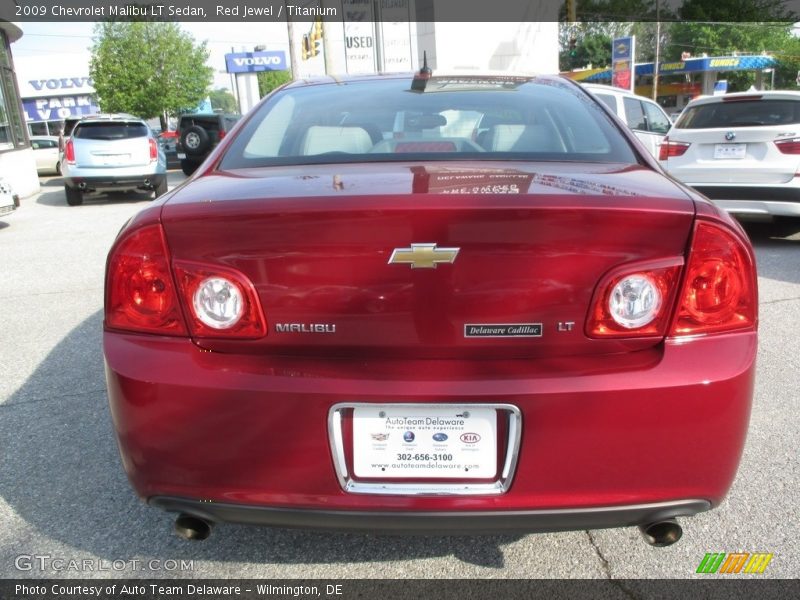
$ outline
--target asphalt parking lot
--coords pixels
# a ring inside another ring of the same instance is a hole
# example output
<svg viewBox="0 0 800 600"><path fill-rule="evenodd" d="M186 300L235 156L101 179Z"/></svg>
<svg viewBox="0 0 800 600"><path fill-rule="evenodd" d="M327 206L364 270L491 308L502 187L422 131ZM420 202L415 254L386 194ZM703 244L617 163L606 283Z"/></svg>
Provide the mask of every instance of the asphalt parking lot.
<svg viewBox="0 0 800 600"><path fill-rule="evenodd" d="M146 196L89 198L82 207L67 207L59 178L46 178L40 194L24 200L17 213L0 218L0 315L0 523L0 577L204 577L311 578L660 578L715 577L694 572L707 552L766 552L775 554L764 574L735 577L786 578L800 574L800 414L798 410L800 358L800 233L788 238L773 237L769 225L748 226L758 256L761 332L756 395L747 444L735 485L721 508L683 521L684 540L664 550L646 546L635 528L546 534L485 537L398 537L317 533L226 525L217 527L209 540L201 543L184 541L172 534L172 516L147 507L135 497L123 473L112 432L105 393L101 347L103 274L106 253L120 227L129 217L149 204ZM73 560L92 569L56 568ZM184 179L180 172L170 172L170 188Z"/></svg>

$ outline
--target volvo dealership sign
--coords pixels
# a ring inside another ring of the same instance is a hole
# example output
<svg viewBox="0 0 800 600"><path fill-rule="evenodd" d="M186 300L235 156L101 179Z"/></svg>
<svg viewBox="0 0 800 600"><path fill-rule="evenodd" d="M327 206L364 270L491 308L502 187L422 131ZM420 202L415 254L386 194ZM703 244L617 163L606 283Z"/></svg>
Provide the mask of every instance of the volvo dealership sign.
<svg viewBox="0 0 800 600"><path fill-rule="evenodd" d="M73 96L55 96L47 98L30 98L21 100L27 122L37 122L63 120L68 117L79 117L101 112L93 95L77 95Z"/></svg>
<svg viewBox="0 0 800 600"><path fill-rule="evenodd" d="M281 51L256 51L250 52L229 53L225 55L227 73L253 73L265 71L272 71L287 70L287 66L285 52Z"/></svg>

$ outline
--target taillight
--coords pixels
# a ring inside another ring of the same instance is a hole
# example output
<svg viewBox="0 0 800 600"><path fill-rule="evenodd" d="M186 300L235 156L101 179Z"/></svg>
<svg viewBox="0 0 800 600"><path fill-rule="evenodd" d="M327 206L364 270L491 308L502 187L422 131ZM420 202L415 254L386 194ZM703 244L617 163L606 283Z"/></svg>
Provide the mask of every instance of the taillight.
<svg viewBox="0 0 800 600"><path fill-rule="evenodd" d="M699 220L695 227L677 314L671 333L676 336L694 335L751 328L755 326L757 315L757 287L754 264L743 242L732 232L720 225Z"/></svg>
<svg viewBox="0 0 800 600"><path fill-rule="evenodd" d="M65 159L68 164L76 164L74 146L72 139L69 139L65 144L64 151Z"/></svg>
<svg viewBox="0 0 800 600"><path fill-rule="evenodd" d="M154 138L149 138L149 150L150 162L156 161L158 157L158 150L157 143Z"/></svg>
<svg viewBox="0 0 800 600"><path fill-rule="evenodd" d="M183 336L187 334L169 264L169 256L161 225L153 224L128 233L114 248L109 259L107 271L105 323L107 328L138 332L156 333L164 335Z"/></svg>
<svg viewBox="0 0 800 600"><path fill-rule="evenodd" d="M690 145L689 143L672 141L667 137L665 137L659 147L659 160L666 160L671 157L677 157L681 156L686 152Z"/></svg>
<svg viewBox="0 0 800 600"><path fill-rule="evenodd" d="M218 140L222 140L226 135L226 131L222 130L221 129L218 133Z"/></svg>
<svg viewBox="0 0 800 600"><path fill-rule="evenodd" d="M800 154L800 138L792 138L790 139L775 141L775 145L781 153L786 154L795 155Z"/></svg>
<svg viewBox="0 0 800 600"><path fill-rule="evenodd" d="M176 276L184 302L191 332L194 337L235 338L260 338L266 334L266 325L255 288L244 275L231 269L177 261L174 265Z"/></svg>
<svg viewBox="0 0 800 600"><path fill-rule="evenodd" d="M592 303L592 308L586 328L587 335L594 338L657 336L665 335L670 317L683 259L676 258L664 261L628 266L618 269L604 278L598 287Z"/></svg>

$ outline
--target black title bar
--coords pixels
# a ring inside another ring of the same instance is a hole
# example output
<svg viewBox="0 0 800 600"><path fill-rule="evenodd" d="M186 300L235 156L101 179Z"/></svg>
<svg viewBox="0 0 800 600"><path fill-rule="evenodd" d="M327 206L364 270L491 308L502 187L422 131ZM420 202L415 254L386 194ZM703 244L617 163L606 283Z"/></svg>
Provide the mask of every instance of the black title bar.
<svg viewBox="0 0 800 600"><path fill-rule="evenodd" d="M566 20L565 3L558 0L175 0L0 0L0 20L15 22L94 22L106 20L133 21L151 21L275 22L321 20L343 22L369 21L458 22L553 22ZM672 8L672 13L651 11L646 14L603 14L601 5L575 0L577 21L654 21L658 13L661 20L693 21L692 17L679 16L680 2L663 3ZM779 0L771 5L771 14L762 14L757 18L790 23L800 19L800 0ZM741 14L740 21L752 20L752 13Z"/></svg>

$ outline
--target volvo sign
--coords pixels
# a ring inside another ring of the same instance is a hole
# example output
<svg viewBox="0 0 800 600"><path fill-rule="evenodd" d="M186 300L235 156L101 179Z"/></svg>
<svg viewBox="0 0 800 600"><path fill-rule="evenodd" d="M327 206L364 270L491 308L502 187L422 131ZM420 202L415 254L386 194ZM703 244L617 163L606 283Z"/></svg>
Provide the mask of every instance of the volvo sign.
<svg viewBox="0 0 800 600"><path fill-rule="evenodd" d="M227 73L254 73L264 71L268 71L287 70L285 52L281 51L256 51L250 52L229 53L225 55Z"/></svg>

